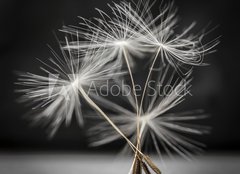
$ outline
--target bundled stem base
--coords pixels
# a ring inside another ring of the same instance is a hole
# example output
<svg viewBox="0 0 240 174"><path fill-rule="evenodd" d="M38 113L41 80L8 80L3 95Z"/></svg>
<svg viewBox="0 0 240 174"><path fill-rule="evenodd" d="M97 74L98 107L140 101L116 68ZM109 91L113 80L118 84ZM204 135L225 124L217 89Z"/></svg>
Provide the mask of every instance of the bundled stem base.
<svg viewBox="0 0 240 174"><path fill-rule="evenodd" d="M149 171L149 166L155 174L161 174L161 172L157 166L153 163L149 156L144 156L143 158L139 158L139 155L138 155L134 162L132 173L133 174L142 174L142 170L143 170L145 174L151 174L150 169Z"/></svg>

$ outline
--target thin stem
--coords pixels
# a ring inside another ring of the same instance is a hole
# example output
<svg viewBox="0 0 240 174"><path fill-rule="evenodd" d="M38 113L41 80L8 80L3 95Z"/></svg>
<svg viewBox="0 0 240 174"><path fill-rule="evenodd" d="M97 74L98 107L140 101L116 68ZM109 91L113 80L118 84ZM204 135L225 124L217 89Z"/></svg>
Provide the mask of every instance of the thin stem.
<svg viewBox="0 0 240 174"><path fill-rule="evenodd" d="M147 85L152 73L152 70L154 66L160 51L160 47L159 47L153 61L148 74L144 87L144 88L141 99L139 109L139 111L137 111L137 117L139 118L141 114L143 102L145 95L147 87ZM136 148L137 146L138 150L142 150L140 148L140 143L142 130L140 134L139 129L139 119L137 119L137 143ZM136 160L137 160L138 153L136 150L135 155L132 166L133 169L133 164L134 166Z"/></svg>
<svg viewBox="0 0 240 174"><path fill-rule="evenodd" d="M139 120L140 115L139 114L138 101L136 92L135 88L135 84L131 69L128 58L125 48L123 46L122 50L123 48L123 53L129 73L132 85L132 88L135 100L136 106L137 118L138 118L137 120ZM137 147L136 145L137 150L139 150L139 141L138 143L139 137L138 139L139 135L139 121L138 121L137 122ZM131 169L132 167L133 169L137 156L138 156L138 152L139 151L135 151L135 155Z"/></svg>
<svg viewBox="0 0 240 174"><path fill-rule="evenodd" d="M144 154L136 148L134 144L125 136L122 132L111 120L101 109L98 105L96 105L94 101L90 98L81 86L80 85L79 90L81 94L88 103L91 106L99 112L104 118L105 119L106 119L113 128L124 138L133 150L135 152L137 151L140 155L144 156Z"/></svg>
<svg viewBox="0 0 240 174"><path fill-rule="evenodd" d="M153 61L148 74L144 87L144 88L141 99L140 104L139 111L140 115L141 113L143 102L145 95L149 80L151 76L153 68L155 64L161 48L159 47Z"/></svg>
<svg viewBox="0 0 240 174"><path fill-rule="evenodd" d="M139 111L138 107L139 109L138 105L138 101L136 92L135 88L135 84L134 79L132 73L132 72L128 58L125 48L123 46L122 50L123 50L124 59L125 59L128 70L132 85L132 88L135 100L136 106L137 116L138 114L138 109Z"/></svg>
<svg viewBox="0 0 240 174"><path fill-rule="evenodd" d="M95 103L87 94L81 86L80 85L79 90L80 92L83 97L88 103L88 104L99 112L109 123L127 142L135 153L136 155L137 153L136 158L138 158L141 163L142 159L144 159L148 164L151 168L153 165L154 169L158 170L160 170L156 168L155 165L148 156L146 156L131 142L122 132L111 120ZM158 174L160 174L159 172Z"/></svg>

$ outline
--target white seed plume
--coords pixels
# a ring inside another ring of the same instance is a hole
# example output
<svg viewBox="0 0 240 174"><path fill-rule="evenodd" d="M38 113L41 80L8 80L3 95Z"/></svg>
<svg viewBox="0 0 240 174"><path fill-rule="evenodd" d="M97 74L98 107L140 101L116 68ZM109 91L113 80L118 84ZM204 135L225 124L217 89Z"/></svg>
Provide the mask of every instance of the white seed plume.
<svg viewBox="0 0 240 174"><path fill-rule="evenodd" d="M156 48L152 51L160 50L159 53L161 57L161 62L163 65L168 64L172 65L180 74L180 75L184 74L186 75L191 70L191 66L196 65L194 66L205 65L203 62L204 55L214 52L213 48L219 43L218 39L215 39L207 43L203 43L202 41L206 33L203 32L196 34L191 33L192 29L196 24L194 21L190 26L185 28L182 33L177 33L176 30L179 20L176 15L176 8L174 8L173 3L169 3L162 7L160 7L159 13L155 18L151 13L151 8L155 3L154 1L151 5L149 0L141 0L138 4L131 8L129 4L125 2L121 2L120 6L122 10L121 16L118 17L126 18L125 16L131 20L133 26L138 25L140 29L137 31L141 31L141 36L138 40L146 47L149 52L150 48Z"/></svg>
<svg viewBox="0 0 240 174"><path fill-rule="evenodd" d="M117 114L111 114L110 118L129 139L133 142L137 143L137 122L140 126L140 137L141 143L140 147L148 147L150 138L157 152L161 157L162 151L160 149L160 145L164 151L171 155L171 151L175 151L180 155L185 158L191 157L191 152L196 152L201 150L200 146L204 145L182 135L185 134L189 134L200 135L207 132L206 127L196 126L190 123L183 123L193 120L202 119L207 117L200 112L169 113L174 107L181 103L189 92L190 83L191 79L175 79L175 74L170 71L168 66L165 71L162 70L159 74L158 78L159 82L154 85L155 92L159 92L158 94L151 96L146 96L146 106L141 108L142 110L139 117L136 112L125 108L108 100L102 100L101 103ZM95 127L91 128L89 133L92 137L92 141L91 145L96 146L102 145L122 138L105 122L102 122ZM127 96L128 100L132 107L136 107L133 103L134 101L131 96ZM171 88L167 90L166 86ZM128 149L126 145L125 150ZM136 108L132 109L136 111Z"/></svg>
<svg viewBox="0 0 240 174"><path fill-rule="evenodd" d="M172 65L180 74L187 74L190 70L192 66L205 65L203 62L204 55L213 52L213 48L218 44L218 40L216 39L207 43L201 43L205 35L203 32L195 35L191 33L192 29L196 23L194 22L188 27L184 29L182 33L177 33L176 30L179 20L176 16L176 8L173 7L173 3L169 3L162 7L160 7L159 14L155 17L152 16L151 9L156 2L151 3L149 0L140 0L138 4L130 3L123 1L118 4L108 5L112 11L111 17L97 8L102 18L95 18L97 23L95 23L86 19L82 18L84 22L80 22L80 27L65 27L62 31L73 34L83 39L82 41L71 42L70 47L71 50L85 51L89 49L101 48L105 53L107 61L117 56L119 61L122 61L122 50L123 48L135 57L139 58L143 57L143 52L155 51L160 48L161 61L163 65L168 64ZM131 56L129 56L131 66L134 62Z"/></svg>
<svg viewBox="0 0 240 174"><path fill-rule="evenodd" d="M133 58L143 58L143 52L144 45L141 43L144 38L141 26L136 22L131 20L131 15L124 15L129 12L130 13L135 11L131 10L131 3L125 4L125 2L121 2L120 4L114 3L111 5L108 4L112 12L111 15L106 14L106 13L99 9L95 9L100 13L101 18L94 18L94 22L87 19L80 17L82 21L79 26L65 26L61 31L77 36L77 41L73 41L68 44L65 48L73 51L82 53L91 50L98 49L98 54L104 54L104 58L103 61L112 61L115 57L120 64L124 61L124 51L128 56L130 66L134 64Z"/></svg>
<svg viewBox="0 0 240 174"><path fill-rule="evenodd" d="M16 91L23 93L21 100L32 104L34 112L39 113L34 118L35 121L47 121L50 129L50 136L54 135L54 134L64 120L67 126L70 122L74 113L80 125L83 125L83 120L81 110L81 100L79 97L79 89L88 88L94 82L95 85L100 85L114 77L121 74L118 69L119 67L114 63L104 64L107 62L102 62L100 57L94 59L91 57L85 58L86 61L82 61L79 57L74 57L70 51L66 51L61 48L62 57L52 50L53 58L50 58L48 63L46 62L42 62L45 67L40 67L44 75L39 75L31 73L19 73L19 76L17 84L23 88ZM68 40L66 38L66 44L68 44ZM115 70L119 72L114 73ZM90 56L87 53L86 56Z"/></svg>

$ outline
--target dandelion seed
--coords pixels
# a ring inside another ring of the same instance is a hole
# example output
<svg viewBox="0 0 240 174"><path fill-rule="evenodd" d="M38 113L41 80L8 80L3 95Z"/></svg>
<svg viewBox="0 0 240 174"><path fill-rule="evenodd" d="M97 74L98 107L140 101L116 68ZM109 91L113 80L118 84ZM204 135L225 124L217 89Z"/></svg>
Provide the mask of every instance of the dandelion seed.
<svg viewBox="0 0 240 174"><path fill-rule="evenodd" d="M36 112L40 112L34 118L35 121L45 120L49 123L50 132L50 136L53 136L61 124L65 121L67 126L71 121L74 112L79 124L79 125L83 126L83 121L81 109L81 100L79 97L79 88L88 88L92 82L95 82L95 85L100 85L110 79L114 76L120 75L122 73L113 73L113 71L118 69L117 64L105 64L99 59L94 59L90 57L83 62L78 58L73 57L70 51L66 51L61 49L62 56L57 55L57 53L52 50L53 58L50 58L48 63L42 62L44 66L40 68L45 75L39 75L31 73L20 73L17 84L22 86L22 89L16 91L24 94L21 98L22 101L32 103L33 108ZM66 44L68 41L66 38Z"/></svg>
<svg viewBox="0 0 240 174"><path fill-rule="evenodd" d="M150 9L145 13L148 13L147 18L142 20L142 26L148 27L148 33L143 36L147 37L145 44L156 48L156 50L160 49L159 54L161 58L162 65L168 64L172 65L180 74L180 75L185 74L185 76L191 70L191 66L206 65L203 63L204 55L214 52L213 48L219 43L218 39L215 39L209 42L204 44L202 41L205 35L203 32L195 35L191 33L192 29L196 24L196 22L194 22L189 26L184 29L182 33L177 33L175 28L180 21L176 15L176 10L173 3L169 3L164 8L160 8L159 15L154 18L151 14ZM190 65L190 70L187 66Z"/></svg>
<svg viewBox="0 0 240 174"><path fill-rule="evenodd" d="M140 149L145 145L145 139L150 137L157 152L161 157L162 151L159 147L161 146L165 152L171 155L171 151L174 151L183 157L187 159L191 157L191 152L196 152L201 151L200 147L202 144L190 139L180 133L199 135L206 133L205 127L195 126L189 123L184 123L183 121L189 122L187 121L202 119L207 116L196 112L174 113L169 113L170 110L182 102L184 98L189 92L190 83L191 79L178 79L174 80L174 71L172 74L168 67L166 70L161 72L159 76L159 83L165 86L171 86L173 90L158 89L157 85L155 89L162 92L161 95L148 96L146 108L141 111L139 118L135 112L124 108L107 100L101 101L104 105L110 106L113 110L116 114L110 116L111 119L119 128L132 142L136 142L138 137L136 131L138 122L140 126L140 134L141 144ZM93 141L91 145L96 146L106 144L121 138L118 134L116 134L108 124L103 122L90 129L90 134L93 135L92 139ZM131 96L128 96L130 102L132 101Z"/></svg>
<svg viewBox="0 0 240 174"><path fill-rule="evenodd" d="M82 27L65 27L62 31L81 37L88 41L83 41L71 42L70 49L73 50L84 50L102 48L102 51L106 53L105 56L107 60L112 60L115 56L119 62L122 62L123 53L122 52L123 48L136 58L146 57L144 53L157 50L160 48L159 54L163 65L168 64L172 65L180 74L187 74L192 66L206 65L203 62L204 55L213 52L213 48L219 43L217 38L205 44L201 42L206 34L202 33L193 35L191 32L196 23L194 22L181 33L177 33L175 28L180 20L176 17L176 10L173 5L173 3L169 3L162 7L160 7L159 14L154 18L151 12L151 9L155 2L151 4L149 0L142 0L137 4L125 2L123 1L118 4L108 5L112 11L112 17L97 8L102 18L94 18L97 23L82 18L84 22L80 23ZM132 66L134 63L131 56L129 56L129 61Z"/></svg>
<svg viewBox="0 0 240 174"><path fill-rule="evenodd" d="M64 47L73 51L74 52L85 52L91 50L97 49L99 54L104 54L103 62L104 60L107 62L117 58L118 63L123 64L124 57L123 52L127 52L129 60L128 60L131 66L134 64L133 57L138 58L143 58L143 47L141 42L141 38L145 38L142 35L141 28L139 27L137 21L133 22L130 16L124 14L123 10L125 10L125 13L133 11L127 10L132 7L130 3L123 7L117 3L113 3L113 5L108 4L108 5L112 12L111 16L99 9L95 9L100 13L101 18L93 18L96 20L91 21L81 17L80 18L83 22L80 23L80 26L65 26L61 31L65 32L78 37L78 41L72 41L68 46Z"/></svg>

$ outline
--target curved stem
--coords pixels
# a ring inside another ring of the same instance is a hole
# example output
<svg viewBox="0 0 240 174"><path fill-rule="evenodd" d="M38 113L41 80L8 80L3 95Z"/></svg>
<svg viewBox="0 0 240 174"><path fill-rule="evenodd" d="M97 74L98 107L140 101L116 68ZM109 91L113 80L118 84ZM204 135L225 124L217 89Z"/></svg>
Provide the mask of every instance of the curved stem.
<svg viewBox="0 0 240 174"><path fill-rule="evenodd" d="M139 134L140 136L139 127L139 121L138 121L140 116L139 113L138 101L136 92L135 88L135 84L132 73L128 58L125 48L123 46L123 51L124 59L125 59L128 70L130 77L132 85L132 88L135 100L136 105L137 125L137 136L136 134L137 139L137 143L136 147L138 151L135 151L135 154L132 166L131 168L133 168L134 165L137 157L138 156L139 146L140 142L138 142L139 140Z"/></svg>
<svg viewBox="0 0 240 174"><path fill-rule="evenodd" d="M155 64L161 48L159 47L157 51L151 66L149 72L145 83L144 88L141 99L139 108L139 112L141 115L141 113L143 102L145 95L149 80L151 76L153 68Z"/></svg>
<svg viewBox="0 0 240 174"><path fill-rule="evenodd" d="M138 152L140 155L144 156L144 154L140 151L136 147L122 132L111 120L101 109L98 105L96 105L94 101L90 98L81 86L80 85L79 90L80 92L83 97L88 103L89 105L100 113L106 121L108 121L111 126L125 139L130 146L134 152Z"/></svg>
<svg viewBox="0 0 240 174"><path fill-rule="evenodd" d="M151 76L153 67L154 67L156 61L160 51L160 47L159 47L153 61L148 74L144 87L144 88L141 99L139 109L139 111L137 111L137 117L139 118L141 114L143 102L145 95L147 87L147 85ZM140 133L139 126L140 126L139 123L139 119L136 120L138 120L137 123L137 143L136 148L137 146L138 150L142 150L140 148L140 143L142 131ZM133 164L134 166L136 159L137 161L138 154L137 150L135 153L135 155L132 166L133 169Z"/></svg>
<svg viewBox="0 0 240 174"><path fill-rule="evenodd" d="M138 104L137 93L136 95L135 84L134 79L132 73L132 72L128 58L125 48L124 47L122 48L124 57L128 70L132 85L132 88L135 100L136 106L137 115L138 115L138 111L139 109Z"/></svg>
<svg viewBox="0 0 240 174"><path fill-rule="evenodd" d="M135 100L136 105L137 119L138 121L140 116L139 113L138 101L137 96L135 88L135 84L132 73L128 58L125 48L123 46L123 52L124 58L126 62L130 77L132 85L132 88ZM139 120L137 123L137 138L138 140L139 132ZM139 148L138 145L140 143L137 143L137 149ZM135 157L137 155L136 153Z"/></svg>
<svg viewBox="0 0 240 174"><path fill-rule="evenodd" d="M83 97L88 103L88 104L99 112L109 123L127 142L135 153L136 155L137 153L136 158L137 158L141 161L143 159L147 162L150 167L153 166L156 168L153 169L158 170L160 170L159 169L155 167L154 163L153 163L149 157L144 155L125 135L122 132L111 120L95 103L87 94L81 86L80 85L79 90L80 92ZM161 174L159 173L158 173L156 174Z"/></svg>

